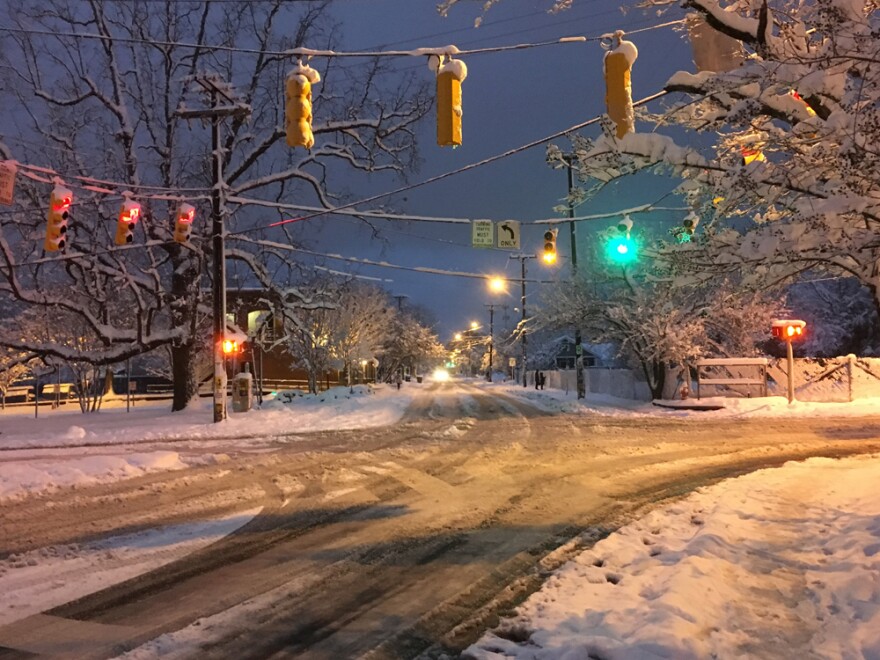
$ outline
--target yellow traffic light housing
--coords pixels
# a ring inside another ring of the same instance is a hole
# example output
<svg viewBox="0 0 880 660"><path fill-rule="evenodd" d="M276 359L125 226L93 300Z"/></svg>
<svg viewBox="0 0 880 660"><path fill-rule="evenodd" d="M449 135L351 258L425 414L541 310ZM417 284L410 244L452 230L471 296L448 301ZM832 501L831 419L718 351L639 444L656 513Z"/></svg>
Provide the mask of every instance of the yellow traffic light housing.
<svg viewBox="0 0 880 660"><path fill-rule="evenodd" d="M181 203L177 211L174 234L174 240L179 243L185 243L189 241L192 229L192 223L194 219L195 209L192 205L185 203Z"/></svg>
<svg viewBox="0 0 880 660"><path fill-rule="evenodd" d="M622 39L623 31L618 30L614 37L616 44L614 48L606 53L604 59L604 73L606 85L606 103L607 113L617 126L616 137L621 138L629 132L634 132L634 113L631 92L631 69L638 55L638 50L632 42Z"/></svg>
<svg viewBox="0 0 880 660"><path fill-rule="evenodd" d="M131 200L126 197L121 207L118 219L115 241L115 245L125 245L130 244L133 240L133 232L139 218L141 210L140 204Z"/></svg>
<svg viewBox="0 0 880 660"><path fill-rule="evenodd" d="M451 146L456 147L462 145L462 99L461 85L467 75L467 68L463 61L453 59L447 57L446 61L438 66L436 86L437 90L436 98L437 114L437 142L439 146Z"/></svg>
<svg viewBox="0 0 880 660"><path fill-rule="evenodd" d="M309 66L298 63L296 67L288 74L286 82L286 101L285 106L286 140L289 147L303 147L310 150L314 144L314 138L312 130L312 85L320 82L320 73Z"/></svg>
<svg viewBox="0 0 880 660"><path fill-rule="evenodd" d="M47 227L44 245L45 252L55 252L64 250L66 243L67 224L69 219L69 210L73 197L72 191L56 184L51 193L47 221Z"/></svg>

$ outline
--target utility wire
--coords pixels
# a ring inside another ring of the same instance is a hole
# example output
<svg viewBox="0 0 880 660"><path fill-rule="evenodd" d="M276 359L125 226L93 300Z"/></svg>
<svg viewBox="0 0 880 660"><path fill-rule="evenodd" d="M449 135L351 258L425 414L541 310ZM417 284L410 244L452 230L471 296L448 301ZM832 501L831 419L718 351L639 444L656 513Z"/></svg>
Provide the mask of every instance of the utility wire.
<svg viewBox="0 0 880 660"><path fill-rule="evenodd" d="M429 55L457 55L461 56L524 49L577 42L598 41L607 35L589 37L575 36L540 42L460 50L453 45L430 48L419 48L410 50L370 51L342 51L295 48L280 51L182 42L151 40L138 38L43 29L0 27L0 31L12 33L96 40L157 46L172 47L286 57L421 57ZM683 23L685 18L639 29L627 33L632 34Z"/></svg>
<svg viewBox="0 0 880 660"><path fill-rule="evenodd" d="M229 236L244 234L263 229L280 226L294 222L307 220L333 213L338 210L349 209L361 204L370 203L394 195L409 191L477 168L513 155L564 136L598 122L602 117L598 116L539 139L501 153L456 169L431 177L427 179L400 187L394 190L375 195L330 209L321 211L296 218L282 220L262 226L230 232ZM661 91L632 103L634 107L643 105L666 95L667 91Z"/></svg>
<svg viewBox="0 0 880 660"><path fill-rule="evenodd" d="M430 48L419 48L410 50L376 51L339 51L304 48L296 48L279 51L181 42L174 42L87 33L55 31L46 29L0 27L0 31L14 33L96 40L157 46L172 47L284 57L405 57L422 57L430 55L468 55L540 47L567 43L588 41L585 37L565 37L560 39L535 43L462 50L454 46L445 46Z"/></svg>

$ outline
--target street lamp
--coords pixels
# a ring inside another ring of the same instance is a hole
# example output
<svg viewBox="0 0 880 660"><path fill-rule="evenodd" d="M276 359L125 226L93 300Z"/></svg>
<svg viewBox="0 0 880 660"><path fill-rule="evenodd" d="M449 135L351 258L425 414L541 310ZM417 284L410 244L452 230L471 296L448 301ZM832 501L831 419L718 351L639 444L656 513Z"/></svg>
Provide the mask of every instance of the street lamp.
<svg viewBox="0 0 880 660"><path fill-rule="evenodd" d="M490 290L495 293L501 293L506 292L506 280L501 277L497 276L493 277L489 280L488 286Z"/></svg>
<svg viewBox="0 0 880 660"><path fill-rule="evenodd" d="M479 329L480 326L478 322L476 321L472 321L470 324L470 328L471 330L475 330Z"/></svg>

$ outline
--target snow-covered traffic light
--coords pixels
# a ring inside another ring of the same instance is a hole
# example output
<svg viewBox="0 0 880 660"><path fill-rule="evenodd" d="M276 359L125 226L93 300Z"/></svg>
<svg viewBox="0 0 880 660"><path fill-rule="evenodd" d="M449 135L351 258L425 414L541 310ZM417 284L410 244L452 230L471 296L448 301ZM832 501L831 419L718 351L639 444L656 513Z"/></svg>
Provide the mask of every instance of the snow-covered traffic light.
<svg viewBox="0 0 880 660"><path fill-rule="evenodd" d="M72 191L56 183L51 193L47 218L47 226L44 247L45 252L55 252L64 250L66 243L67 226L69 218L69 211L73 198Z"/></svg>
<svg viewBox="0 0 880 660"><path fill-rule="evenodd" d="M613 263L623 266L627 265L637 260L638 256L637 244L631 237L630 233L633 225L632 220L626 215L617 225L616 227L610 230L610 236L606 245L606 256Z"/></svg>
<svg viewBox="0 0 880 660"><path fill-rule="evenodd" d="M557 252L557 229L549 229L544 232L543 239L542 259L546 264L551 265L555 263L558 257Z"/></svg>
<svg viewBox="0 0 880 660"><path fill-rule="evenodd" d="M436 66L436 99L437 121L437 142L439 146L451 146L456 147L462 145L462 96L461 85L467 75L467 67L463 61L444 56L446 60L442 63L435 57L431 57L431 67Z"/></svg>
<svg viewBox="0 0 880 660"><path fill-rule="evenodd" d="M133 240L133 236L134 228L138 221L141 210L140 204L125 197L119 214L115 239L115 245L125 245L130 244Z"/></svg>
<svg viewBox="0 0 880 660"><path fill-rule="evenodd" d="M286 82L286 102L285 106L286 138L288 146L293 147L300 146L310 150L314 144L314 138L312 130L312 85L320 82L320 73L309 66L298 63L296 67L288 74Z"/></svg>
<svg viewBox="0 0 880 660"><path fill-rule="evenodd" d="M759 147L755 147L741 146L741 152L743 165L746 166L756 161L761 162L765 162L766 158Z"/></svg>
<svg viewBox="0 0 880 660"><path fill-rule="evenodd" d="M239 351L239 346L237 341L230 339L225 339L222 344L222 350L225 355L230 355L235 354Z"/></svg>
<svg viewBox="0 0 880 660"><path fill-rule="evenodd" d="M803 337L806 324L804 320L797 320L777 319L772 321L771 326L772 336L785 341L791 341L799 339Z"/></svg>
<svg viewBox="0 0 880 660"><path fill-rule="evenodd" d="M185 203L181 203L177 210L174 234L174 240L179 243L185 243L189 241L192 229L192 223L194 219L195 209L192 205Z"/></svg>
<svg viewBox="0 0 880 660"><path fill-rule="evenodd" d="M622 39L624 32L619 30L614 35L615 47L605 53L603 67L606 86L606 101L607 115L617 124L616 137L621 138L628 133L634 131L634 114L631 91L631 69L638 56L638 50L632 42Z"/></svg>
<svg viewBox="0 0 880 660"><path fill-rule="evenodd" d="M679 240L684 243L690 241L695 231L696 227L699 223L699 216L692 212L690 212L682 221L682 226L683 232L679 235Z"/></svg>

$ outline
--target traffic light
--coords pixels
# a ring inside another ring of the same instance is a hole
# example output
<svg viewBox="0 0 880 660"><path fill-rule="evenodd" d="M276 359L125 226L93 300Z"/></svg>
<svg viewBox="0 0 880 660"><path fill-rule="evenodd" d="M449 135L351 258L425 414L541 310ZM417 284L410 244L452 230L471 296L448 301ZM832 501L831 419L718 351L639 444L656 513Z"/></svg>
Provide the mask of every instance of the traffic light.
<svg viewBox="0 0 880 660"><path fill-rule="evenodd" d="M56 184L51 193L47 221L47 227L44 248L45 252L56 252L64 249L66 244L67 225L69 218L69 209L73 198L72 191Z"/></svg>
<svg viewBox="0 0 880 660"><path fill-rule="evenodd" d="M550 229L544 232L544 239L542 257L543 260L546 264L551 265L557 261L557 237L558 229Z"/></svg>
<svg viewBox="0 0 880 660"><path fill-rule="evenodd" d="M753 147L741 146L741 152L743 165L746 166L756 161L765 163L766 159L761 149L757 147Z"/></svg>
<svg viewBox="0 0 880 660"><path fill-rule="evenodd" d="M772 336L785 341L791 341L799 339L803 337L806 324L804 320L777 320L772 320L771 327Z"/></svg>
<svg viewBox="0 0 880 660"><path fill-rule="evenodd" d="M679 236L679 240L683 243L690 242L692 237L695 232L696 227L699 223L699 218L695 213L691 212L683 219L682 224L683 231Z"/></svg>
<svg viewBox="0 0 880 660"><path fill-rule="evenodd" d="M119 215L115 240L115 245L123 245L130 244L133 240L133 234L134 228L138 221L141 209L140 204L127 198L123 202Z"/></svg>
<svg viewBox="0 0 880 660"><path fill-rule="evenodd" d="M615 228L610 230L610 237L606 246L606 254L609 260L613 263L623 266L630 264L637 260L638 254L637 245L630 235L633 224L629 217L625 217Z"/></svg>
<svg viewBox="0 0 880 660"><path fill-rule="evenodd" d="M463 61L448 58L437 70L436 90L437 120L437 142L439 146L451 146L456 147L462 145L462 98L461 85L467 75L467 68Z"/></svg>
<svg viewBox="0 0 880 660"><path fill-rule="evenodd" d="M607 115L617 124L616 137L621 138L629 132L634 132L634 115L631 92L631 69L638 56L638 50L632 42L622 39L623 31L616 31L615 38L617 45L606 53L604 59L604 74L606 85L606 101Z"/></svg>
<svg viewBox="0 0 880 660"><path fill-rule="evenodd" d="M179 243L185 243L189 241L190 236L192 229L192 224L194 217L195 209L192 205L185 203L181 203L177 210L177 214L174 233L174 240Z"/></svg>
<svg viewBox="0 0 880 660"><path fill-rule="evenodd" d="M285 109L287 146L296 147L300 146L310 150L314 144L314 137L312 131L312 96L311 89L312 85L320 82L320 74L314 69L300 62L288 75L286 82L286 102Z"/></svg>
<svg viewBox="0 0 880 660"><path fill-rule="evenodd" d="M222 344L222 350L225 355L229 355L237 353L239 349L238 342L234 340L230 339L225 339Z"/></svg>

